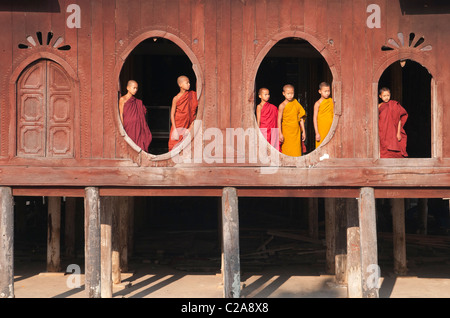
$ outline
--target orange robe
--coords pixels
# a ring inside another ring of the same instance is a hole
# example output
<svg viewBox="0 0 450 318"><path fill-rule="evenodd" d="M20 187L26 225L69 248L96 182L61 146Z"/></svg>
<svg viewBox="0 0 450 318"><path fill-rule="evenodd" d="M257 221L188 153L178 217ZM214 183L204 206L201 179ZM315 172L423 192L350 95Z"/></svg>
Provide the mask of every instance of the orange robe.
<svg viewBox="0 0 450 318"><path fill-rule="evenodd" d="M406 151L407 141L407 136L404 127L408 117L408 113L397 101L391 100L388 103L382 103L379 107L379 128L380 150L380 158L400 158L409 157ZM399 142L396 136L397 136L398 125L401 120L401 141Z"/></svg>
<svg viewBox="0 0 450 318"><path fill-rule="evenodd" d="M317 124L319 133L321 137L320 141L316 141L316 148L321 144L327 135L331 127L333 119L334 113L334 104L332 98L327 98L322 101L319 106L319 109L317 117Z"/></svg>
<svg viewBox="0 0 450 318"><path fill-rule="evenodd" d="M278 132L278 127L277 123L278 115L278 108L274 105L266 102L261 109L260 120L260 129L262 133L266 139L275 149L279 150L280 146Z"/></svg>
<svg viewBox="0 0 450 318"><path fill-rule="evenodd" d="M168 146L170 152L173 148L175 146L183 140L183 128L188 129L194 121L196 117L197 110L198 104L196 93L195 91L186 91L179 99L177 102L176 107L174 118L175 120L175 125L177 129L179 134L179 140L172 139L173 127L172 125L169 139Z"/></svg>
<svg viewBox="0 0 450 318"><path fill-rule="evenodd" d="M306 117L306 113L304 109L298 101L295 99L288 103L287 103L283 111L281 128L284 137L284 141L281 147L281 153L291 156L302 156L302 151L301 128L299 123L302 118Z"/></svg>

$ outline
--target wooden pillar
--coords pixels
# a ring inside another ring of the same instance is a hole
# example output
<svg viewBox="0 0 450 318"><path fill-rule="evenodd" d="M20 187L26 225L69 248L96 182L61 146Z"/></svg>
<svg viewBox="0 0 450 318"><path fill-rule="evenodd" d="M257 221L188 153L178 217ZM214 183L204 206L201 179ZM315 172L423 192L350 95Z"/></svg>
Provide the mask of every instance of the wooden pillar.
<svg viewBox="0 0 450 318"><path fill-rule="evenodd" d="M336 198L335 201L336 206L335 207L335 235L336 239L335 246L335 276L336 284L341 285L347 285L347 222L346 199L342 198Z"/></svg>
<svg viewBox="0 0 450 318"><path fill-rule="evenodd" d="M418 219L419 223L418 234L421 234L426 235L427 233L427 228L428 208L428 199L424 198L420 198L422 199L418 199Z"/></svg>
<svg viewBox="0 0 450 318"><path fill-rule="evenodd" d="M61 217L61 197L48 197L48 213L47 226L48 224L47 233L47 272L57 272L61 270L60 245L60 239Z"/></svg>
<svg viewBox="0 0 450 318"><path fill-rule="evenodd" d="M362 298L362 288L361 265L361 251L360 232L358 214L358 203L356 199L347 199L346 205L347 217L347 284L348 298Z"/></svg>
<svg viewBox="0 0 450 318"><path fill-rule="evenodd" d="M68 260L75 257L75 235L76 213L76 197L67 197L65 201L65 223L64 236L65 256Z"/></svg>
<svg viewBox="0 0 450 318"><path fill-rule="evenodd" d="M97 187L87 187L85 190L85 267L85 290L89 298L100 298L101 294L100 284L101 286L101 249L100 245L101 241L100 220L100 206L99 191Z"/></svg>
<svg viewBox="0 0 450 318"><path fill-rule="evenodd" d="M394 272L399 275L405 275L407 272L406 249L405 221L405 212L404 199L391 199L391 210L393 222L393 243L394 265Z"/></svg>
<svg viewBox="0 0 450 318"><path fill-rule="evenodd" d="M336 242L336 225L335 218L336 214L335 203L336 202L335 198L325 198L325 214L326 250L326 273L331 274L335 274L335 258L336 252L335 248Z"/></svg>
<svg viewBox="0 0 450 318"><path fill-rule="evenodd" d="M14 214L12 190L8 187L0 187L0 298L14 298Z"/></svg>
<svg viewBox="0 0 450 318"><path fill-rule="evenodd" d="M107 196L109 197L101 197L101 213L100 217L101 223L101 298L112 298L112 221L113 211L116 206L116 202L115 197Z"/></svg>
<svg viewBox="0 0 450 318"><path fill-rule="evenodd" d="M361 189L359 199L359 220L360 232L361 254L362 286L362 297L367 298L379 298L379 282L380 270L378 265L377 250L376 214L375 203L374 189L369 187L365 187Z"/></svg>
<svg viewBox="0 0 450 318"><path fill-rule="evenodd" d="M126 202L127 197L116 197L116 207L112 211L112 225L111 232L112 230L111 244L112 256L111 254L112 270L112 284L119 284L121 281L121 269L120 265L121 245L121 229L122 227L120 223L121 219L121 215L124 214L123 207L125 200ZM126 233L126 227L125 230Z"/></svg>
<svg viewBox="0 0 450 318"><path fill-rule="evenodd" d="M318 198L308 198L308 221L309 237L313 238L314 239L318 239Z"/></svg>
<svg viewBox="0 0 450 318"><path fill-rule="evenodd" d="M128 233L127 234L126 246L127 246L126 250L127 254L122 253L121 260L121 264L123 272L128 270L128 259L133 255L134 241L134 217L135 201L135 197L128 197L129 201L128 202L128 215L126 216L128 224L127 229Z"/></svg>
<svg viewBox="0 0 450 318"><path fill-rule="evenodd" d="M222 197L222 226L223 248L223 268L222 270L223 276L224 298L240 298L240 269L239 246L239 227L238 200L236 188L229 187L223 188Z"/></svg>

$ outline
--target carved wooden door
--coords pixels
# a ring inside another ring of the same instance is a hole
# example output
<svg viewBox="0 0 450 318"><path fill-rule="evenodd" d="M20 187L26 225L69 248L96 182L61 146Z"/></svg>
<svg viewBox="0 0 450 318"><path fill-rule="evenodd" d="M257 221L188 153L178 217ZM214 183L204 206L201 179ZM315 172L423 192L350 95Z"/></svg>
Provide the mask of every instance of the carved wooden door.
<svg viewBox="0 0 450 318"><path fill-rule="evenodd" d="M74 95L71 79L61 66L51 60L39 60L28 67L17 81L17 156L26 157L73 157L74 153L73 146Z"/></svg>

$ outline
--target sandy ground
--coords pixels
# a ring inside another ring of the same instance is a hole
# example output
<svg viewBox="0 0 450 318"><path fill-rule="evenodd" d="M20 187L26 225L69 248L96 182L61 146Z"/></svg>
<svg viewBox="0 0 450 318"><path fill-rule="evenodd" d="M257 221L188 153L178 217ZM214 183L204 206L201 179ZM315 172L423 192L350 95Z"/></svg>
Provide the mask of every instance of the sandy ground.
<svg viewBox="0 0 450 318"><path fill-rule="evenodd" d="M223 298L222 276L216 271L202 272L193 272L178 270L166 265L145 264L137 263L129 267L134 270L122 274L122 283L113 287L113 298ZM347 290L346 286L336 286L334 276L321 274L309 268L287 267L269 268L254 272L241 272L242 298L347 298ZM15 280L14 289L16 298L85 298L84 277L82 273L78 275L61 273L47 273L42 263L17 264L15 271ZM450 264L442 263L437 269L436 265L410 269L408 276L401 277L393 275L388 272L380 278L380 298L450 298ZM79 288L72 287L79 282Z"/></svg>

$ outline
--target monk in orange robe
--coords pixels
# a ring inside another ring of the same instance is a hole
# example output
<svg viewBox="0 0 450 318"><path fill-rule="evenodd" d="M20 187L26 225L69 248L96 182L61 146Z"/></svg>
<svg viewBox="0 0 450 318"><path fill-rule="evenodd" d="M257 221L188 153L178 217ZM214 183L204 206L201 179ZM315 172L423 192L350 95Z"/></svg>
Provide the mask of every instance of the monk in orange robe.
<svg viewBox="0 0 450 318"><path fill-rule="evenodd" d="M278 119L279 137L281 145L281 152L289 156L301 156L304 151L303 143L306 138L306 133L304 124L304 120L306 116L306 112L299 102L294 97L294 87L288 84L283 87L283 93L285 100L280 105L278 111Z"/></svg>
<svg viewBox="0 0 450 318"><path fill-rule="evenodd" d="M407 144L407 136L404 127L408 117L408 114L404 108L396 101L390 99L390 90L387 88L381 88L379 97L384 101L378 105L379 114L379 128L380 150L380 158L402 158L409 157L406 150Z"/></svg>
<svg viewBox="0 0 450 318"><path fill-rule="evenodd" d="M262 134L266 139L275 149L279 150L280 146L278 134L278 127L277 123L278 119L278 108L274 105L268 102L270 97L270 91L266 88L261 88L258 95L261 100L260 104L257 105L256 112L256 116L257 122Z"/></svg>
<svg viewBox="0 0 450 318"><path fill-rule="evenodd" d="M130 80L127 85L127 94L121 97L119 101L119 114L125 131L132 141L144 151L148 151L148 148L152 140L152 135L145 118L147 110L140 99L138 99L134 96L138 89L138 85L136 81Z"/></svg>
<svg viewBox="0 0 450 318"><path fill-rule="evenodd" d="M321 144L327 135L331 127L333 119L334 113L334 104L332 98L330 98L330 86L327 82L322 82L319 86L319 93L321 96L319 100L315 103L314 108L314 112L313 121L316 137L316 148Z"/></svg>
<svg viewBox="0 0 450 318"><path fill-rule="evenodd" d="M190 91L190 84L189 79L185 76L181 76L176 80L180 88L180 92L173 98L170 118L171 120L171 127L170 136L168 144L169 152L178 144L182 141L184 136L193 123L196 117L198 104L197 96L195 91Z"/></svg>

